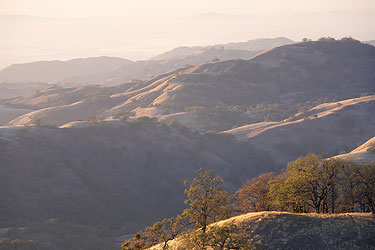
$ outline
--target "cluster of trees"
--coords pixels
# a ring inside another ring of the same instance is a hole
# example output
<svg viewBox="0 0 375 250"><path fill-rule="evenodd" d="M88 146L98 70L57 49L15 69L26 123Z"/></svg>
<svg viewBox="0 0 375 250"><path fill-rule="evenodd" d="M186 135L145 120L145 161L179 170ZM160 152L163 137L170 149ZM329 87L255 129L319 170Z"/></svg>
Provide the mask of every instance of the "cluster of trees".
<svg viewBox="0 0 375 250"><path fill-rule="evenodd" d="M336 40L337 39L327 36L329 37L322 37L317 40L320 41L327 42L342 41L346 41L357 42L361 42L357 40L349 36L350 37L344 37L340 39ZM304 38L303 37L302 42L312 42L313 40L308 38Z"/></svg>
<svg viewBox="0 0 375 250"><path fill-rule="evenodd" d="M247 106L233 105L226 107L217 106L212 108L201 106L189 106L184 108L185 112L190 112L191 117L195 120L204 122L207 119L215 120L227 127L232 127L236 125L242 125L248 123L249 116L247 119L241 115L245 112L251 112L252 114L251 118L252 122L275 121L280 121L284 119L291 118L293 119L295 115L300 112L305 112L312 108L315 105L331 101L327 99L320 99L312 102L308 101L304 103L290 104L282 104L278 103L270 104L257 104L254 106Z"/></svg>
<svg viewBox="0 0 375 250"><path fill-rule="evenodd" d="M224 188L224 181L222 177L214 175L214 170L203 171L197 170L198 177L190 183L184 182L190 187L184 191L188 197L185 201L188 207L183 213L174 218L165 219L136 233L134 238L124 242L121 250L146 249L159 244L159 249L193 250L220 249L257 249L246 230L238 224L229 222L219 225L214 222L229 218L234 214L238 214L257 211L287 211L301 213L308 212L325 213L348 212L371 212L375 215L375 163L355 163L354 161L335 158L325 159L320 155L309 154L294 161L289 163L286 171L279 174L271 173L266 173L245 182L243 186L233 195L229 195ZM172 240L177 238L177 244L170 244Z"/></svg>
<svg viewBox="0 0 375 250"><path fill-rule="evenodd" d="M321 156L312 154L308 154L307 156L299 158L296 161L289 163L286 171L277 175L274 173L266 173L247 181L236 193L235 208L237 212L242 213L254 211L266 211L275 210L280 211L303 212L330 213L341 212L371 212L375 215L375 163L356 163L350 160L346 160L335 158L325 159Z"/></svg>
<svg viewBox="0 0 375 250"><path fill-rule="evenodd" d="M224 189L224 182L222 177L214 175L214 170L202 171L201 169L197 171L198 177L191 182L189 188L185 190L187 197L185 203L189 206L181 214L174 218L165 219L135 234L134 238L124 242L122 245L122 250L146 249L155 245L159 244L163 250L168 249L194 250L217 249L254 249L248 238L246 232L239 226L234 223L228 223L224 225L218 226L212 223L231 217L231 208L230 197ZM170 246L170 241L176 238L178 236L178 246ZM184 182L188 185L190 183Z"/></svg>

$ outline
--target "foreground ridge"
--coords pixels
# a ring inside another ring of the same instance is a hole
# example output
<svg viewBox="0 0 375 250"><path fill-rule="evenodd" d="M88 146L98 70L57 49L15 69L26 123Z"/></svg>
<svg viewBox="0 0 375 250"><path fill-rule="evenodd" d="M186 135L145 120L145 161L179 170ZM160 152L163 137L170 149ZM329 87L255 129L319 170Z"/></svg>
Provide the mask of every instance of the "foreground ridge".
<svg viewBox="0 0 375 250"><path fill-rule="evenodd" d="M375 217L368 213L321 214L309 213L298 214L286 212L265 211L263 212L254 212L248 213L215 223L219 226L222 226L233 222L243 227L250 236L254 244L262 249L373 249L375 246ZM170 249L178 249L179 243L177 238L169 244ZM162 246L159 245L149 248L149 250L161 250Z"/></svg>

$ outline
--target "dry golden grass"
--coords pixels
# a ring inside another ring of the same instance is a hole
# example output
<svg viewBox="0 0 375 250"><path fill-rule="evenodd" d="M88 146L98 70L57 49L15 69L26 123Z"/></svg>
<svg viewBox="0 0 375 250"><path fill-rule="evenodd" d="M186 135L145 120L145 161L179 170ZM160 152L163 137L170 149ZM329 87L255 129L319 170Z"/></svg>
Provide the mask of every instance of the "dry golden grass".
<svg viewBox="0 0 375 250"><path fill-rule="evenodd" d="M375 249L375 217L369 213L353 213L331 214L318 214L314 213L298 214L286 212L274 212L255 212L241 215L216 223L222 225L233 222L245 228L254 243L262 249L339 249ZM175 249L179 242L170 242L171 249ZM161 249L160 246L156 246L150 249Z"/></svg>

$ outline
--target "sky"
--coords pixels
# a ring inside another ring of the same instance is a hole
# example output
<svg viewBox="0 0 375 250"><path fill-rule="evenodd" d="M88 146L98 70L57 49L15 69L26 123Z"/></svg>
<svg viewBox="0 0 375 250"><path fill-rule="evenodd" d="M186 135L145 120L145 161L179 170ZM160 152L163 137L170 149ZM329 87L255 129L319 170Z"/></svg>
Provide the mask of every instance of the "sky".
<svg viewBox="0 0 375 250"><path fill-rule="evenodd" d="M144 60L168 50L181 46L207 45L248 40L263 37L287 37L298 42L304 37L315 39L325 36L340 38L348 36L364 41L375 39L375 0L369 0L251 0L96 0L0 0L0 69L14 63L21 63L42 60L65 60L73 58L105 55L121 57L132 60Z"/></svg>

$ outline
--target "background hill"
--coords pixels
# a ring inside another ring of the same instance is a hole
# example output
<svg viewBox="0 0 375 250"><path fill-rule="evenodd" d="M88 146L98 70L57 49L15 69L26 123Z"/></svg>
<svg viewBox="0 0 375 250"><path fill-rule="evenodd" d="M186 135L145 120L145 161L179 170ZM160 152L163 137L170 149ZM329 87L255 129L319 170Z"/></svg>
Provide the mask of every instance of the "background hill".
<svg viewBox="0 0 375 250"><path fill-rule="evenodd" d="M240 140L244 140L260 149L269 153L270 159L273 159L275 164L281 163L280 167L284 164L310 152L318 154L325 153L329 155L335 155L335 152L348 152L357 147L358 144L366 141L373 136L373 132L375 128L375 119L371 114L375 112L375 96L369 96L332 103L322 104L286 120L279 122L267 122L251 124L233 129L223 132L234 135Z"/></svg>
<svg viewBox="0 0 375 250"><path fill-rule="evenodd" d="M270 117L271 121L288 117L296 106L308 106L335 99L339 100L371 94L375 91L373 83L375 76L373 69L375 65L375 48L350 39L337 41L325 40L316 42L302 43L278 47L247 60L233 60L204 64L158 78L151 80L147 88L135 92L122 94L128 97L125 102L107 111L106 115L121 112L139 112L143 109L145 113L152 110L153 116L169 115L168 119L175 119L181 122L191 120L189 113L192 107L198 107L202 114L204 121L198 127L209 129L223 130L224 128L214 124L224 125L228 128L250 122L238 115L247 111L256 110L258 105L278 104L275 118ZM221 119L216 115L216 121L210 118L221 111L229 110L234 110L234 117ZM120 98L121 95L115 95L111 98Z"/></svg>
<svg viewBox="0 0 375 250"><path fill-rule="evenodd" d="M109 120L104 122L74 122L59 128L48 126L14 127L0 127L0 156L2 160L0 188L1 208L0 221L2 225L22 225L28 222L45 220L49 218L55 218L72 223L94 226L103 225L118 229L122 227L127 232L132 232L141 227L165 217L173 216L183 209L184 191L183 180L192 178L193 171L202 167L206 169L217 169L218 173L223 176L230 192L237 190L245 180L261 173L282 170L289 161L310 152L317 153L328 152L335 156L350 146L354 148L357 142L367 140L375 129L371 127L345 127L339 130L341 123L335 124L335 120L325 125L317 119L308 121L307 125L287 126L284 131L279 130L262 132L248 141L239 141L229 134L198 133L177 124L165 125L145 117L132 121ZM369 124L374 125L373 121L369 119ZM359 116L353 118L364 119Z"/></svg>
<svg viewBox="0 0 375 250"><path fill-rule="evenodd" d="M374 79L375 47L350 39L337 40L325 39L320 41L301 43L278 47L246 60L230 60L206 63L195 66L188 66L173 70L145 81L136 81L112 87L88 87L52 88L30 95L0 102L3 106L15 108L30 109L35 111L11 122L14 125L27 125L39 118L46 123L59 126L78 119L87 119L94 116L107 117L123 114L137 117L146 116L155 117L167 123L175 120L196 130L212 130L221 131L248 124L267 121L280 121L322 103L337 100L343 100L375 93ZM235 52L213 48L198 52L199 55L209 54L216 55L218 50L225 54ZM77 115L67 117L61 113L63 110L74 111ZM57 121L54 117L60 117Z"/></svg>
<svg viewBox="0 0 375 250"><path fill-rule="evenodd" d="M14 64L0 71L0 81L5 82L41 82L54 83L62 81L67 78L77 76L106 71L131 63L131 61L115 57L103 57L79 58L66 61L44 61L21 64Z"/></svg>
<svg viewBox="0 0 375 250"><path fill-rule="evenodd" d="M184 68L188 65L196 65L214 60L227 60L240 58L241 59L246 59L259 53L259 51L235 50L230 50L218 48L207 48L209 47L197 50L190 54L174 57L159 61L152 60L138 61L131 65L127 65L115 70L99 74L90 75L78 78L72 78L68 81L75 82L95 82L104 85L113 85L128 82L134 79L141 80L146 80L149 78L180 68Z"/></svg>
<svg viewBox="0 0 375 250"><path fill-rule="evenodd" d="M370 162L375 161L375 137L374 137L369 140L352 151L349 151L351 152L345 154L341 154L335 157L344 158L348 158L353 159L353 160L362 162L363 161Z"/></svg>
<svg viewBox="0 0 375 250"><path fill-rule="evenodd" d="M273 48L279 46L291 44L296 42L284 37L280 37L278 38L262 38L251 40L244 42L235 42L224 44L220 44L209 46L180 47L174 49L161 54L150 59L152 60L161 61L169 60L175 58L182 58L189 55L193 54L196 52L213 48L219 49L234 50L250 51L254 53L259 52Z"/></svg>
<svg viewBox="0 0 375 250"><path fill-rule="evenodd" d="M262 38L251 40L245 42L231 43L215 45L215 47L223 47L227 49L243 50L256 51L263 51L272 48L295 43L295 42L287 38L283 37L279 37L277 38Z"/></svg>
<svg viewBox="0 0 375 250"><path fill-rule="evenodd" d="M246 59L258 53L276 46L293 43L294 42L286 38L276 38L272 39L257 39L242 43L234 43L210 46L183 47L172 50L155 57L149 60L135 62L117 57L105 57L81 58L64 61L44 61L12 65L0 71L0 82L11 84L16 83L30 89L29 82L43 82L51 84L62 84L65 86L88 84L114 85L132 81L134 79L145 80L153 76L165 73L174 69L184 67L188 64L196 65L214 60ZM7 90L2 91L0 98L9 98L32 92L17 88L18 92Z"/></svg>
<svg viewBox="0 0 375 250"><path fill-rule="evenodd" d="M0 128L0 158L2 163L0 170L0 191L1 203L0 226L13 225L22 225L28 222L46 220L50 218L57 218L61 220L78 224L111 226L118 229L124 227L133 232L140 225L145 225L155 220L173 215L183 208L184 192L184 179L190 179L196 170L202 167L206 169L216 168L226 179L229 190L235 190L249 176L258 174L266 169L272 170L272 165L267 165L267 156L253 147L240 144L231 135L201 134L192 132L184 127L170 127L156 123L151 119L143 118L132 122L110 121L82 127L72 125L66 128L42 127L9 128L5 127Z"/></svg>
<svg viewBox="0 0 375 250"><path fill-rule="evenodd" d="M10 83L4 82L0 83L0 99L4 99L11 98L19 96L23 96L30 93L41 90L51 87L53 87L53 85L48 84L40 82L33 82L28 81L24 82L14 82Z"/></svg>

